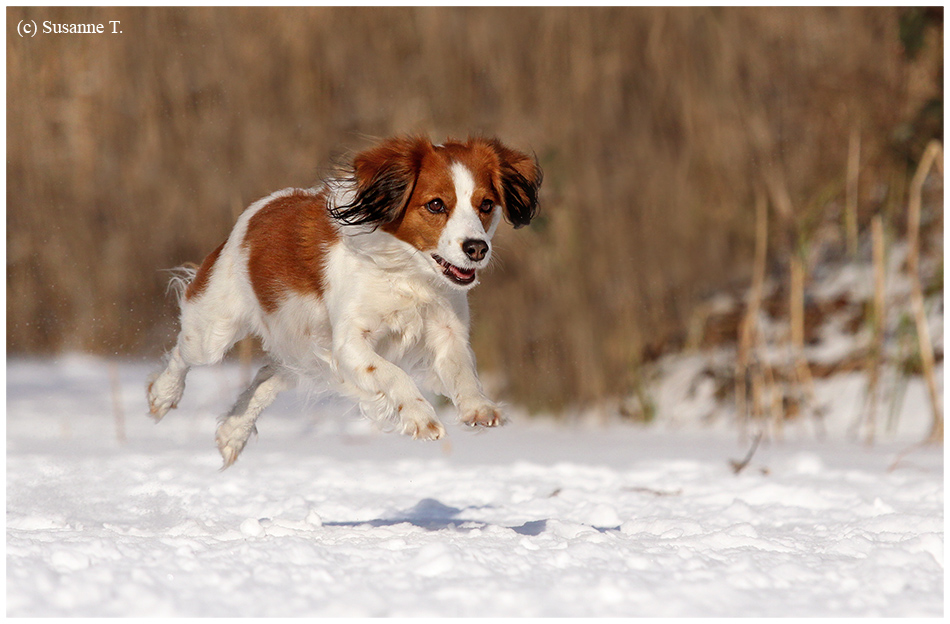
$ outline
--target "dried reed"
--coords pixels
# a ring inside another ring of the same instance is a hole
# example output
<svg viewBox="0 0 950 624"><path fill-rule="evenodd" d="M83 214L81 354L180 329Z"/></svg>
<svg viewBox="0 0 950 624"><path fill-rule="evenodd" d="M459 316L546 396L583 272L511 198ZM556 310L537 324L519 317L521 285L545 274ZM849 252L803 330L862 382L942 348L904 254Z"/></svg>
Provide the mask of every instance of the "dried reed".
<svg viewBox="0 0 950 624"><path fill-rule="evenodd" d="M804 394L809 401L814 401L814 384L804 350L804 343L805 329L804 324L805 312L805 270L803 261L798 253L793 253L790 259L789 317L790 321L790 336L793 355L795 375L797 383L805 389Z"/></svg>
<svg viewBox="0 0 950 624"><path fill-rule="evenodd" d="M758 325L764 285L768 243L768 204L764 193L760 189L756 197L756 238L753 262L752 283L749 290L746 312L740 323L737 347L735 382L736 410L742 436L748 435L749 406L748 408L747 385L750 374L750 364L754 349L759 339ZM761 404L758 390L762 383L757 383L758 375L753 375L753 418L761 413Z"/></svg>
<svg viewBox="0 0 950 624"><path fill-rule="evenodd" d="M865 420L867 444L873 443L876 432L877 410L879 399L880 372L884 354L884 347L886 312L886 296L885 251L883 225L881 216L876 214L872 221L872 252L874 272L874 293L872 311L872 343L868 355L866 364L868 379Z"/></svg>
<svg viewBox="0 0 950 624"><path fill-rule="evenodd" d="M858 193L859 167L861 144L860 130L856 127L852 129L849 141L845 200L845 232L848 253L853 258L857 257L858 245Z"/></svg>
<svg viewBox="0 0 950 624"><path fill-rule="evenodd" d="M924 376L932 409L932 425L928 440L932 442L943 442L943 415L936 381L934 355L927 319L919 271L921 194L924 183L934 163L942 176L943 170L943 156L942 145L937 141L931 141L926 148L910 186L907 233L908 237L908 252L907 267L911 283L911 302L917 331L920 354Z"/></svg>

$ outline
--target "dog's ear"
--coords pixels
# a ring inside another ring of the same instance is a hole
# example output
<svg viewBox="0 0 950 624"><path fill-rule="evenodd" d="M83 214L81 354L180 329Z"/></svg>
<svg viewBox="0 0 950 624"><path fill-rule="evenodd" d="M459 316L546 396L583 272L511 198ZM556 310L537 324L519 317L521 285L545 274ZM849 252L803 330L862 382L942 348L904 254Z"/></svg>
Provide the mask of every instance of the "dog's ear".
<svg viewBox="0 0 950 624"><path fill-rule="evenodd" d="M426 151L432 149L431 143L426 139L419 137L395 137L356 155L348 172L347 180L355 191L355 196L350 203L338 206L330 206L330 215L344 225L369 225L376 227L392 221L399 216L409 201Z"/></svg>
<svg viewBox="0 0 950 624"><path fill-rule="evenodd" d="M491 139L489 143L499 158L501 175L500 188L505 218L516 228L528 225L537 213L538 207L538 193L543 177L543 173L535 157L523 153L506 147L496 139Z"/></svg>

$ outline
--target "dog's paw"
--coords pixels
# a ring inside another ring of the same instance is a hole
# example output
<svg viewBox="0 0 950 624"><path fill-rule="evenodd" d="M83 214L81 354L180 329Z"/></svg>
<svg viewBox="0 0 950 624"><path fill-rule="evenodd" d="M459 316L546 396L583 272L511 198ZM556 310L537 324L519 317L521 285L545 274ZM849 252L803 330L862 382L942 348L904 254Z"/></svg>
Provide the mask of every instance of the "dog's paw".
<svg viewBox="0 0 950 624"><path fill-rule="evenodd" d="M184 382L166 374L162 374L149 382L147 388L147 397L150 415L157 423L165 416L169 410L177 407L184 390Z"/></svg>
<svg viewBox="0 0 950 624"><path fill-rule="evenodd" d="M236 418L225 418L219 425L216 432L216 441L224 462L222 470L232 465L236 460L245 446L251 434L257 432L255 424L246 422Z"/></svg>
<svg viewBox="0 0 950 624"><path fill-rule="evenodd" d="M466 406L460 413L460 421L464 424L474 427L494 427L503 425L506 421L498 407L493 403L488 401L472 406Z"/></svg>
<svg viewBox="0 0 950 624"><path fill-rule="evenodd" d="M401 432L416 439L427 440L437 440L445 436L446 432L443 426L438 420L432 407L422 399L418 399L412 405L399 405L398 412L401 425Z"/></svg>

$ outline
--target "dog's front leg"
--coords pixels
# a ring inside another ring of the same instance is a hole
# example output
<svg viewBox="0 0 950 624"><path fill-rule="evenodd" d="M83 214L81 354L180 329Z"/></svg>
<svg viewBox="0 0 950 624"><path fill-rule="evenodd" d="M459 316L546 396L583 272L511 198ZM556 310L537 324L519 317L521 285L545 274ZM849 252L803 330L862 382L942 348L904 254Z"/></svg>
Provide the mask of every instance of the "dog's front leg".
<svg viewBox="0 0 950 624"><path fill-rule="evenodd" d="M434 409L424 398L416 385L406 372L376 353L372 343L372 331L349 323L344 323L342 327L334 328L334 357L337 370L348 384L356 389L361 410L372 418L377 419L395 416L403 433L418 439L435 440L445 436L445 429L437 419Z"/></svg>
<svg viewBox="0 0 950 624"><path fill-rule="evenodd" d="M459 412L461 423L472 426L485 426L490 427L502 425L505 421L498 406L485 396L476 372L475 359L469 344L468 330L463 321L455 314L446 310L443 314L436 315L426 329L426 342L433 356L433 372L441 383L443 393L452 400Z"/></svg>

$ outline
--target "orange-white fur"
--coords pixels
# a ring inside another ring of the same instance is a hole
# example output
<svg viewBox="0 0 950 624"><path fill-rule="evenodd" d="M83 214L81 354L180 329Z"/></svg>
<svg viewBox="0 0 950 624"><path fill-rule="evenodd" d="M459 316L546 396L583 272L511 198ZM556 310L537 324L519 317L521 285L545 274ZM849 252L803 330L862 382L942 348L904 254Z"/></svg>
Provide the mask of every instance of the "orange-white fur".
<svg viewBox="0 0 950 624"><path fill-rule="evenodd" d="M234 462L244 447L262 410L283 390L294 386L300 378L321 378L358 403L362 413L373 419L395 421L402 432L423 439L439 439L446 431L410 373L427 389L450 398L464 424L490 427L504 423L498 407L482 392L469 343L468 290L477 284L477 272L487 266L491 256L491 239L503 215L517 228L528 223L535 214L542 174L535 159L491 139L477 138L436 145L421 137L396 137L358 154L349 166L314 189L283 189L252 204L240 217L226 241L207 257L185 288L180 301L181 330L162 371L147 385L150 412L157 421L180 401L189 367L219 362L236 341L250 334L260 337L269 360L218 426L216 439L226 467Z"/></svg>

